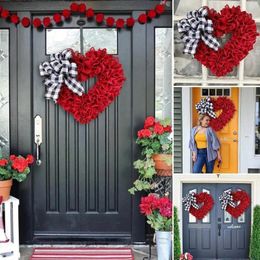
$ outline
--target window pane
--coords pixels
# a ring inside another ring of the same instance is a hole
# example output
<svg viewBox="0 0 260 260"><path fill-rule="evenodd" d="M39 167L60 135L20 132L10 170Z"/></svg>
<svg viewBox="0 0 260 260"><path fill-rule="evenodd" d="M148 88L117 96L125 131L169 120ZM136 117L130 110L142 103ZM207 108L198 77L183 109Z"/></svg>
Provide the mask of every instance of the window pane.
<svg viewBox="0 0 260 260"><path fill-rule="evenodd" d="M93 47L97 49L101 48L102 49L106 48L108 53L111 54L117 54L117 29L84 29L83 32L83 45L84 53L88 51L89 49Z"/></svg>
<svg viewBox="0 0 260 260"><path fill-rule="evenodd" d="M155 111L156 117L160 119L171 118L171 103L172 81L172 72L171 74L172 68L172 28L156 28L155 31L155 78L156 100Z"/></svg>
<svg viewBox="0 0 260 260"><path fill-rule="evenodd" d="M260 96L257 96L256 99L256 110L255 127L255 154L260 154Z"/></svg>
<svg viewBox="0 0 260 260"><path fill-rule="evenodd" d="M232 223L232 217L225 209L224 211L224 223L228 224L226 223Z"/></svg>
<svg viewBox="0 0 260 260"><path fill-rule="evenodd" d="M218 11L222 9L225 5L233 6L237 6L240 5L240 0L227 1L225 0L209 0L208 2L208 6L211 8L213 8Z"/></svg>
<svg viewBox="0 0 260 260"><path fill-rule="evenodd" d="M50 54L58 52L63 50L67 48L72 48L73 50L80 51L80 29L47 29L46 32L46 54Z"/></svg>
<svg viewBox="0 0 260 260"><path fill-rule="evenodd" d="M191 77L189 76L197 77L201 77L202 73L202 67L200 63L190 55L186 54L183 54L184 44L180 37L180 35L177 29L177 24L175 24L174 29L174 58L175 62L174 71L175 77L181 78L182 77Z"/></svg>
<svg viewBox="0 0 260 260"><path fill-rule="evenodd" d="M175 0L174 3L174 14L177 16L185 16L188 12L193 10L198 9L201 7L201 0L192 0L192 6L190 0Z"/></svg>
<svg viewBox="0 0 260 260"><path fill-rule="evenodd" d="M9 144L9 31L7 30L0 30L0 127L0 147L4 156L8 156L10 147Z"/></svg>
<svg viewBox="0 0 260 260"><path fill-rule="evenodd" d="M252 14L254 18L259 18L260 16L260 4L259 0L247 0L247 11Z"/></svg>
<svg viewBox="0 0 260 260"><path fill-rule="evenodd" d="M191 214L189 212L189 223L196 223L197 222L197 218ZM189 194L196 193L197 193L197 189L192 189L194 190L190 190L189 193Z"/></svg>
<svg viewBox="0 0 260 260"><path fill-rule="evenodd" d="M260 77L260 58L259 60L260 52L260 39L258 36L255 44L253 50L250 51L248 56L245 59L245 77ZM260 29L260 25L257 26L257 31L259 31Z"/></svg>

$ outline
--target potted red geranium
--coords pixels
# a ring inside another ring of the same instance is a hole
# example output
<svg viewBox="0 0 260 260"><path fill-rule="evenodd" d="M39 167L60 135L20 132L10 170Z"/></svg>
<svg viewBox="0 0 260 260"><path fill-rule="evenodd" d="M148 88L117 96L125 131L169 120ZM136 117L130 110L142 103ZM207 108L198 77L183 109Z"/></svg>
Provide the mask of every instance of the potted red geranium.
<svg viewBox="0 0 260 260"><path fill-rule="evenodd" d="M157 250L158 260L171 260L172 242L172 201L167 197L160 197L151 193L150 195L141 198L140 208L140 212L147 217L147 222L155 231Z"/></svg>
<svg viewBox="0 0 260 260"><path fill-rule="evenodd" d="M30 172L29 164L30 166L34 161L34 157L31 155L27 155L27 157L11 155L8 159L4 158L0 158L0 197L2 196L3 197L3 201L8 200L10 196L10 192L13 181L13 179L19 182L21 182L25 180Z"/></svg>
<svg viewBox="0 0 260 260"><path fill-rule="evenodd" d="M189 253L187 252L185 253L180 256L180 260L193 260L193 256Z"/></svg>
<svg viewBox="0 0 260 260"><path fill-rule="evenodd" d="M152 158L154 161L157 175L164 176L172 176L172 131L171 122L169 119L163 120L156 120L154 117L150 116L145 119L144 128L138 132L138 138L136 143L142 146L144 155L152 155Z"/></svg>

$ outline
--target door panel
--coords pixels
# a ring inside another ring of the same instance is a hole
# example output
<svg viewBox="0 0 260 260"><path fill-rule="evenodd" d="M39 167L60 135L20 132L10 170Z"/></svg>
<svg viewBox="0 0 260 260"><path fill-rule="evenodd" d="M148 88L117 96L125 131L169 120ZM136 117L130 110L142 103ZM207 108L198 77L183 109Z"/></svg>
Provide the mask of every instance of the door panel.
<svg viewBox="0 0 260 260"><path fill-rule="evenodd" d="M225 211L221 210L221 205L219 201L219 196L226 190L231 188L232 190L243 189L251 196L251 186L247 184L184 184L183 189L183 196L192 191L198 193L206 190L213 196L214 202L214 206L210 214L209 220L205 221L207 216L200 220L190 216L188 212L183 210L183 244L184 252L189 252L194 256L196 260L217 259L248 259L251 223L251 208L248 208L244 214L237 219L234 218Z"/></svg>
<svg viewBox="0 0 260 260"><path fill-rule="evenodd" d="M127 80L119 97L97 119L86 125L82 125L76 122L73 117L52 102L44 99L44 89L38 68L40 63L48 59L46 52L46 34L33 29L33 87L34 91L33 98L33 116L40 115L43 120L43 143L41 147L41 153L42 165L36 169L37 173L34 177L34 236L40 238L47 236L55 238L69 237L74 238L117 238L129 240L131 236L131 198L127 191L131 182L132 160L132 141L130 137L132 132L131 125L132 104L131 83L131 31L123 29L118 36L118 55L124 69ZM94 84L95 79L90 79L85 85L87 91ZM73 20L67 28L78 28Z"/></svg>
<svg viewBox="0 0 260 260"><path fill-rule="evenodd" d="M237 173L238 171L238 127L239 95L239 88L230 88L230 95L227 96L232 100L236 107L236 111L233 117L229 123L221 130L216 133L220 141L221 145L221 150L220 148L222 159L222 163L220 167L217 167L217 161L215 164L214 173ZM198 115L195 108L195 104L199 102L202 97L202 88L192 88L192 100L193 126L197 125ZM222 112L218 110L217 115L218 115ZM215 95L214 98L218 98Z"/></svg>

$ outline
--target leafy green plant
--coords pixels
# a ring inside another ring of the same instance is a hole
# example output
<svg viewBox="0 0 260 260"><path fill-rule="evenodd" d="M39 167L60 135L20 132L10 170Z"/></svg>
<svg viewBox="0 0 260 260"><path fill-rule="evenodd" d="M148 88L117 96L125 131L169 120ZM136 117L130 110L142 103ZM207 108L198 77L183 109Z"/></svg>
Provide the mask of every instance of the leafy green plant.
<svg viewBox="0 0 260 260"><path fill-rule="evenodd" d="M174 233L174 260L179 260L181 255L181 249L180 236L178 220L178 216L177 207L174 207L174 227L173 225Z"/></svg>
<svg viewBox="0 0 260 260"><path fill-rule="evenodd" d="M260 259L260 221L260 207L258 204L254 209L253 221L253 225L251 237L250 242L250 252L249 256L251 260L253 260Z"/></svg>
<svg viewBox="0 0 260 260"><path fill-rule="evenodd" d="M21 156L17 156L11 155L8 159L2 158L0 160L0 181L3 181L13 179L19 181L17 182L21 182L25 180L30 172L30 170L29 165L33 163L34 159L32 155L29 155L25 158Z"/></svg>
<svg viewBox="0 0 260 260"><path fill-rule="evenodd" d="M133 182L133 187L128 190L130 194L134 195L137 191L150 191L153 187L153 179L156 172L155 168L155 164L152 158L154 154L172 154L172 139L171 137L172 133L171 122L169 119L158 121L152 116L146 118L144 125L144 128L138 131L138 137L136 143L140 145L142 149L141 154L144 157L134 162L134 168L138 171L139 175L137 180ZM171 166L171 159L165 158L167 164Z"/></svg>

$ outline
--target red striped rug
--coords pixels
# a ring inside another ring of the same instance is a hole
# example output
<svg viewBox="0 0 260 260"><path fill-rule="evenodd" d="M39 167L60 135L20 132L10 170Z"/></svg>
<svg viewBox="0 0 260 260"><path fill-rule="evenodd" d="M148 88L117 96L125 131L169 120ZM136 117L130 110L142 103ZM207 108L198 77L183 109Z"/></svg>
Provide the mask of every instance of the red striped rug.
<svg viewBox="0 0 260 260"><path fill-rule="evenodd" d="M82 259L93 260L99 259L100 260L134 260L133 252L131 248L35 248L33 251L33 255L31 256L31 260L39 260L39 259L43 260L64 259L64 260L69 259L78 260Z"/></svg>

